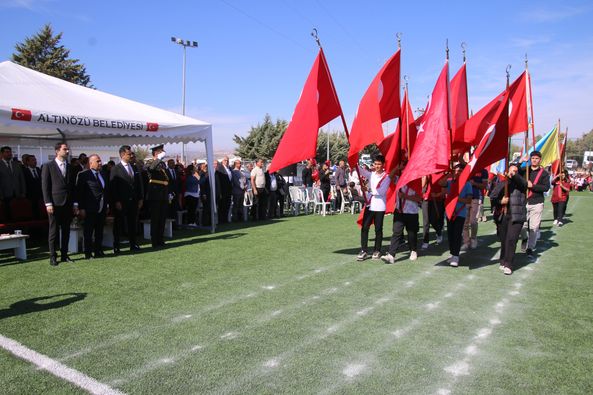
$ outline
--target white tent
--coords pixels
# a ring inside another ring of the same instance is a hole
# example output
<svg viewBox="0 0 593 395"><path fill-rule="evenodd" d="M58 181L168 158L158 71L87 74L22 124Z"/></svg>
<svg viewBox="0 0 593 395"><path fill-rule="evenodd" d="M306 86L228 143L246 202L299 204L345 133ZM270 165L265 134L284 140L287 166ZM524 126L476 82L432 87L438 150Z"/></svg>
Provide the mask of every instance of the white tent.
<svg viewBox="0 0 593 395"><path fill-rule="evenodd" d="M162 143L197 142L205 142L208 164L213 162L212 125L205 122L113 95L67 82L7 61L0 63L0 139L3 145L20 145L47 146L59 141L65 141L72 147L87 146L114 146L139 144L154 145ZM211 190L215 197L214 169L209 166L209 175ZM216 211L214 199L211 199L212 230L214 230Z"/></svg>

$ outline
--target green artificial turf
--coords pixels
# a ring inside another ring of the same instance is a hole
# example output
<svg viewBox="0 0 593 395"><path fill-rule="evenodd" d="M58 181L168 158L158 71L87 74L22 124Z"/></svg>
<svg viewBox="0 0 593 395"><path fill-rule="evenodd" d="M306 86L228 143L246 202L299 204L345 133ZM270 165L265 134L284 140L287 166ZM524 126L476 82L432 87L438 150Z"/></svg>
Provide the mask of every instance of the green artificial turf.
<svg viewBox="0 0 593 395"><path fill-rule="evenodd" d="M356 262L360 235L353 216L348 214L324 217L308 215L255 224L221 226L216 233L177 231L165 250L155 251L146 247L139 253L86 261L78 254L76 263L50 267L44 247L32 245L30 262L16 263L6 251L0 254L0 333L122 392L135 394L242 393L274 394L281 393L436 393L593 393L593 276L589 237L591 231L593 194L573 193L569 201L568 222L563 228L552 228L551 204L547 201L537 263L529 263L523 254L517 253L518 270L511 276L503 276L495 259L498 248L493 222L480 223L480 248L462 255L460 268L450 268L443 262L448 256L446 245L432 246L414 262L407 261L407 253L398 253L395 265L385 265L380 261ZM8 394L59 394L84 393L80 389L0 349L0 392ZM392 217L386 217L384 249L391 234Z"/></svg>

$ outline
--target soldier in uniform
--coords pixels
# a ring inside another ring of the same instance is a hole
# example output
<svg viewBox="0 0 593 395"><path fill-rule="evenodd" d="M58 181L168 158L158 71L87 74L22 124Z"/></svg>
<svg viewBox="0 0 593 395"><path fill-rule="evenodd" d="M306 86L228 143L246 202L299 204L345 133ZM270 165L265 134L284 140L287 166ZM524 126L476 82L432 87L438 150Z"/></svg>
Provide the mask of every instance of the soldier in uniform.
<svg viewBox="0 0 593 395"><path fill-rule="evenodd" d="M169 178L166 171L166 163L162 160L166 155L163 144L152 148L152 159L147 160L146 164L146 168L149 178L146 198L149 204L151 224L151 242L153 248L158 248L164 246L164 231L168 208L169 198L168 190Z"/></svg>

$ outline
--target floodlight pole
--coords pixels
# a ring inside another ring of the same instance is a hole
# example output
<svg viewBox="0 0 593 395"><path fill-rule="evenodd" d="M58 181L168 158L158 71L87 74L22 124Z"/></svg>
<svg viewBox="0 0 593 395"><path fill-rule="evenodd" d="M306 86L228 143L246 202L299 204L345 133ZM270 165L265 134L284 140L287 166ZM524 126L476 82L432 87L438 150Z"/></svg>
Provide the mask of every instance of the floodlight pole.
<svg viewBox="0 0 593 395"><path fill-rule="evenodd" d="M186 47L194 48L198 48L198 43L195 41L184 40L180 38L175 37L171 37L171 40L173 43L181 45L183 48L183 53L182 76L182 115L185 115L185 108L186 86ZM185 152L185 145L182 141L182 159L184 163L186 163Z"/></svg>

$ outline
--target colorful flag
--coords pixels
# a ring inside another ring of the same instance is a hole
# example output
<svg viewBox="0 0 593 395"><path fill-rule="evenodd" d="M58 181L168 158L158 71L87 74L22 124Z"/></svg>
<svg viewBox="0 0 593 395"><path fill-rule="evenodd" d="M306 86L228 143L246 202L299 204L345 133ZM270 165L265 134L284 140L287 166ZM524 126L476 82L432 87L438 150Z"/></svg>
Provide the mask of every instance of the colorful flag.
<svg viewBox="0 0 593 395"><path fill-rule="evenodd" d="M496 161L507 157L508 153L509 124L508 113L508 96L506 90L485 107L491 109L488 116L484 117L484 122L488 122L489 125L482 137L469 162L456 180L452 184L445 203L447 216L452 220L455 215L455 208L458 200L459 194L470 177L476 171L485 168Z"/></svg>
<svg viewBox="0 0 593 395"><path fill-rule="evenodd" d="M417 134L416 141L407 165L397 183L396 191L405 185L424 176L440 172L449 168L450 152L450 131L448 81L448 62L446 62L439 76L429 101Z"/></svg>
<svg viewBox="0 0 593 395"><path fill-rule="evenodd" d="M342 114L342 110L337 97L327 63L322 49L321 48L305 84L291 120L278 146L271 164L269 172L273 172L305 159L315 157L317 145L318 132L321 127Z"/></svg>
<svg viewBox="0 0 593 395"><path fill-rule="evenodd" d="M452 79L450 83L451 95L451 103L452 117L451 121L452 125L452 147L453 153L461 154L468 151L473 142L473 140L466 137L464 133L464 123L469 119L468 108L468 92L467 85L466 64L464 63L460 69Z"/></svg>
<svg viewBox="0 0 593 395"><path fill-rule="evenodd" d="M528 95L527 92L527 70L520 75L520 77L511 84L508 89L509 93L509 134L512 135L523 132L527 132L529 127Z"/></svg>
<svg viewBox="0 0 593 395"><path fill-rule="evenodd" d="M538 141L536 142L535 146L535 150L541 152L542 156L540 166L545 167L552 164L556 160L560 158L558 143L558 127L557 125ZM534 150L533 148L529 150L530 154Z"/></svg>
<svg viewBox="0 0 593 395"><path fill-rule="evenodd" d="M358 164L358 153L368 145L374 143L378 144L383 140L384 136L382 124L387 121L400 116L400 50L398 50L384 65L372 81L361 101L354 119L349 137L349 144L348 161L352 169Z"/></svg>
<svg viewBox="0 0 593 395"><path fill-rule="evenodd" d="M552 174L556 175L559 174L560 170L565 168L560 166L560 164L565 162L566 160L565 156L566 150L567 140L568 130L564 135L563 141L560 145L559 150L559 159L553 162L552 167Z"/></svg>

